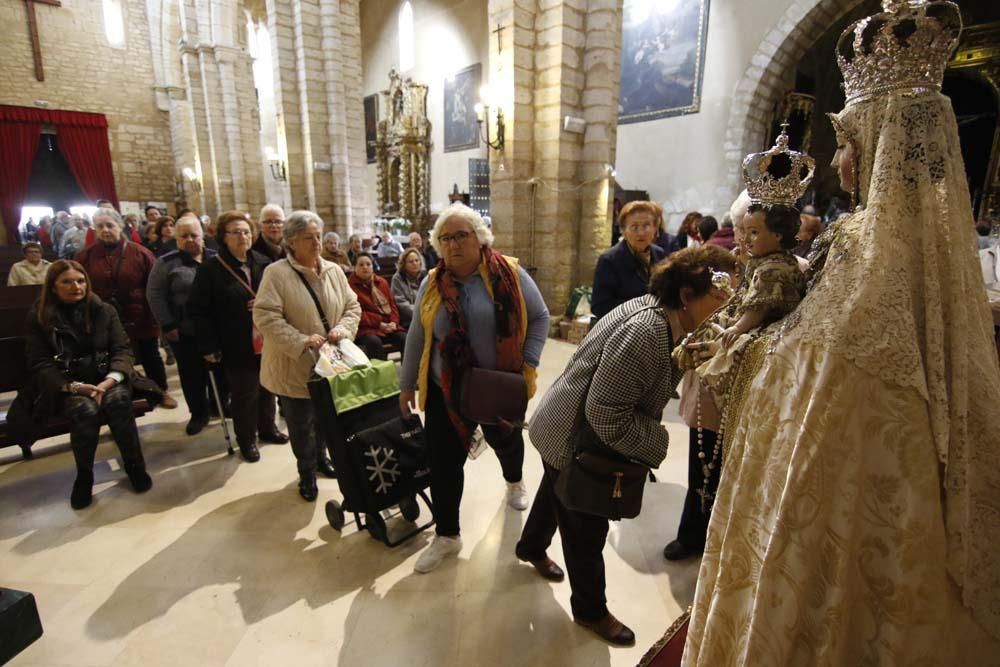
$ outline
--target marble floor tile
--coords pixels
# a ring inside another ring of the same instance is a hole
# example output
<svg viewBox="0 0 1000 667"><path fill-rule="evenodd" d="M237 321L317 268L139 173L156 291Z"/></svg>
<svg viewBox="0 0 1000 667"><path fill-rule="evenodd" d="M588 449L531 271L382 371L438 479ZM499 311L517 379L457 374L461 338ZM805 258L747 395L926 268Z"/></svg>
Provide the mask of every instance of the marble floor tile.
<svg viewBox="0 0 1000 667"><path fill-rule="evenodd" d="M508 508L499 463L490 450L468 463L461 515L463 550L431 574L415 574L412 567L433 536L433 528L390 550L353 524L353 516L339 533L328 525L323 504L341 498L337 481L319 478L319 502L306 504L298 495L295 458L287 445L263 445L261 462L251 465L229 455L217 420L195 438L184 435L187 409L153 411L138 422L154 488L144 495L133 494L119 466L115 445L105 436L98 450L94 504L77 512L67 503L75 468L66 436L39 443L35 460L21 461L17 450L0 449L0 585L35 593L46 634L13 661L13 665L210 665L485 666L632 666L691 600L699 562L667 563L660 552L675 535L687 479L687 432L672 401L663 415L673 443L655 484L647 485L642 514L636 520L613 523L605 551L609 608L637 632L636 648L612 648L572 622L569 584L546 582L513 555L527 513ZM549 340L540 370L539 395L553 382L576 348ZM523 478L532 497L542 475L540 459L528 443ZM558 533L548 554L564 564ZM410 526L397 517L390 526Z"/></svg>

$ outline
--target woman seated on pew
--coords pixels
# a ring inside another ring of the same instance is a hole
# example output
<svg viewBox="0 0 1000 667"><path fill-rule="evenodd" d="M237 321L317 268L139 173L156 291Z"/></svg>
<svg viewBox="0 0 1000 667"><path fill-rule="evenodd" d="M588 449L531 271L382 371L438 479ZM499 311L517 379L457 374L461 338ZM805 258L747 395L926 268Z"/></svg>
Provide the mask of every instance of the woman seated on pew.
<svg viewBox="0 0 1000 667"><path fill-rule="evenodd" d="M356 294L361 308L361 318L355 342L361 347L369 358L386 360L388 355L383 346L386 342L395 346L401 351L405 347L406 331L401 325L399 312L387 281L375 273L373 258L365 253L359 253L354 260L354 271L347 280Z"/></svg>
<svg viewBox="0 0 1000 667"><path fill-rule="evenodd" d="M91 292L89 277L81 264L71 260L58 260L48 271L41 295L27 318L25 340L29 385L20 391L17 402L29 408L31 415L23 415L37 425L55 416L62 416L70 423L70 441L77 471L70 499L72 508L81 509L91 504L95 455L102 421L106 421L120 453L131 486L138 493L144 493L153 486L146 469L132 407L133 371L130 342L115 309Z"/></svg>

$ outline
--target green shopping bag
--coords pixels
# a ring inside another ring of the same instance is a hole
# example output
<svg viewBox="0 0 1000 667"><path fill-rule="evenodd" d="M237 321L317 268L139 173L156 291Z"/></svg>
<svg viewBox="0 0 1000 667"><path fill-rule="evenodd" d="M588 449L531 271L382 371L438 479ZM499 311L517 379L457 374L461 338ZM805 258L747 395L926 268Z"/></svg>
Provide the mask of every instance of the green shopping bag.
<svg viewBox="0 0 1000 667"><path fill-rule="evenodd" d="M591 314L591 307L592 289L589 287L577 287L572 290L565 315L567 319L574 320Z"/></svg>
<svg viewBox="0 0 1000 667"><path fill-rule="evenodd" d="M356 369L349 372L337 374L327 378L330 386L330 391L337 414L342 414L382 399L398 395L400 392L398 375L395 364L390 361L372 360L372 366Z"/></svg>

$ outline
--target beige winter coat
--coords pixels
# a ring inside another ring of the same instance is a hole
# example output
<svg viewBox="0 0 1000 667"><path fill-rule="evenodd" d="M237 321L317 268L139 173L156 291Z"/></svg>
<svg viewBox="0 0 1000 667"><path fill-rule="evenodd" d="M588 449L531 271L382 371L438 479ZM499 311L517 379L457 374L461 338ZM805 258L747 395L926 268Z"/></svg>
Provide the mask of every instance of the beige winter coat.
<svg viewBox="0 0 1000 667"><path fill-rule="evenodd" d="M333 330L340 330L342 336L353 340L359 325L361 310L356 297L340 266L320 258L321 268L319 275L305 268L290 256L268 266L265 270L254 304L253 320L264 339L260 380L262 385L274 394L297 398L309 398L307 384L314 361L305 344L311 334L327 335L314 302L297 274L304 275L322 304L327 319Z"/></svg>

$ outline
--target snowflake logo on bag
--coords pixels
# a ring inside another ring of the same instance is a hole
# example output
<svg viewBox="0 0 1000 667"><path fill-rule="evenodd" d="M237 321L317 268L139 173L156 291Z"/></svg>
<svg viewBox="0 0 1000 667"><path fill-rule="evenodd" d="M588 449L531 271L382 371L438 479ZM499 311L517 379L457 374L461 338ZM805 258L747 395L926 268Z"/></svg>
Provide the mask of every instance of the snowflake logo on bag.
<svg viewBox="0 0 1000 667"><path fill-rule="evenodd" d="M376 493L385 494L396 482L400 476L398 460L393 451L385 447L370 446L364 455L371 458L372 464L366 466L366 470L370 471L369 481L379 480Z"/></svg>

